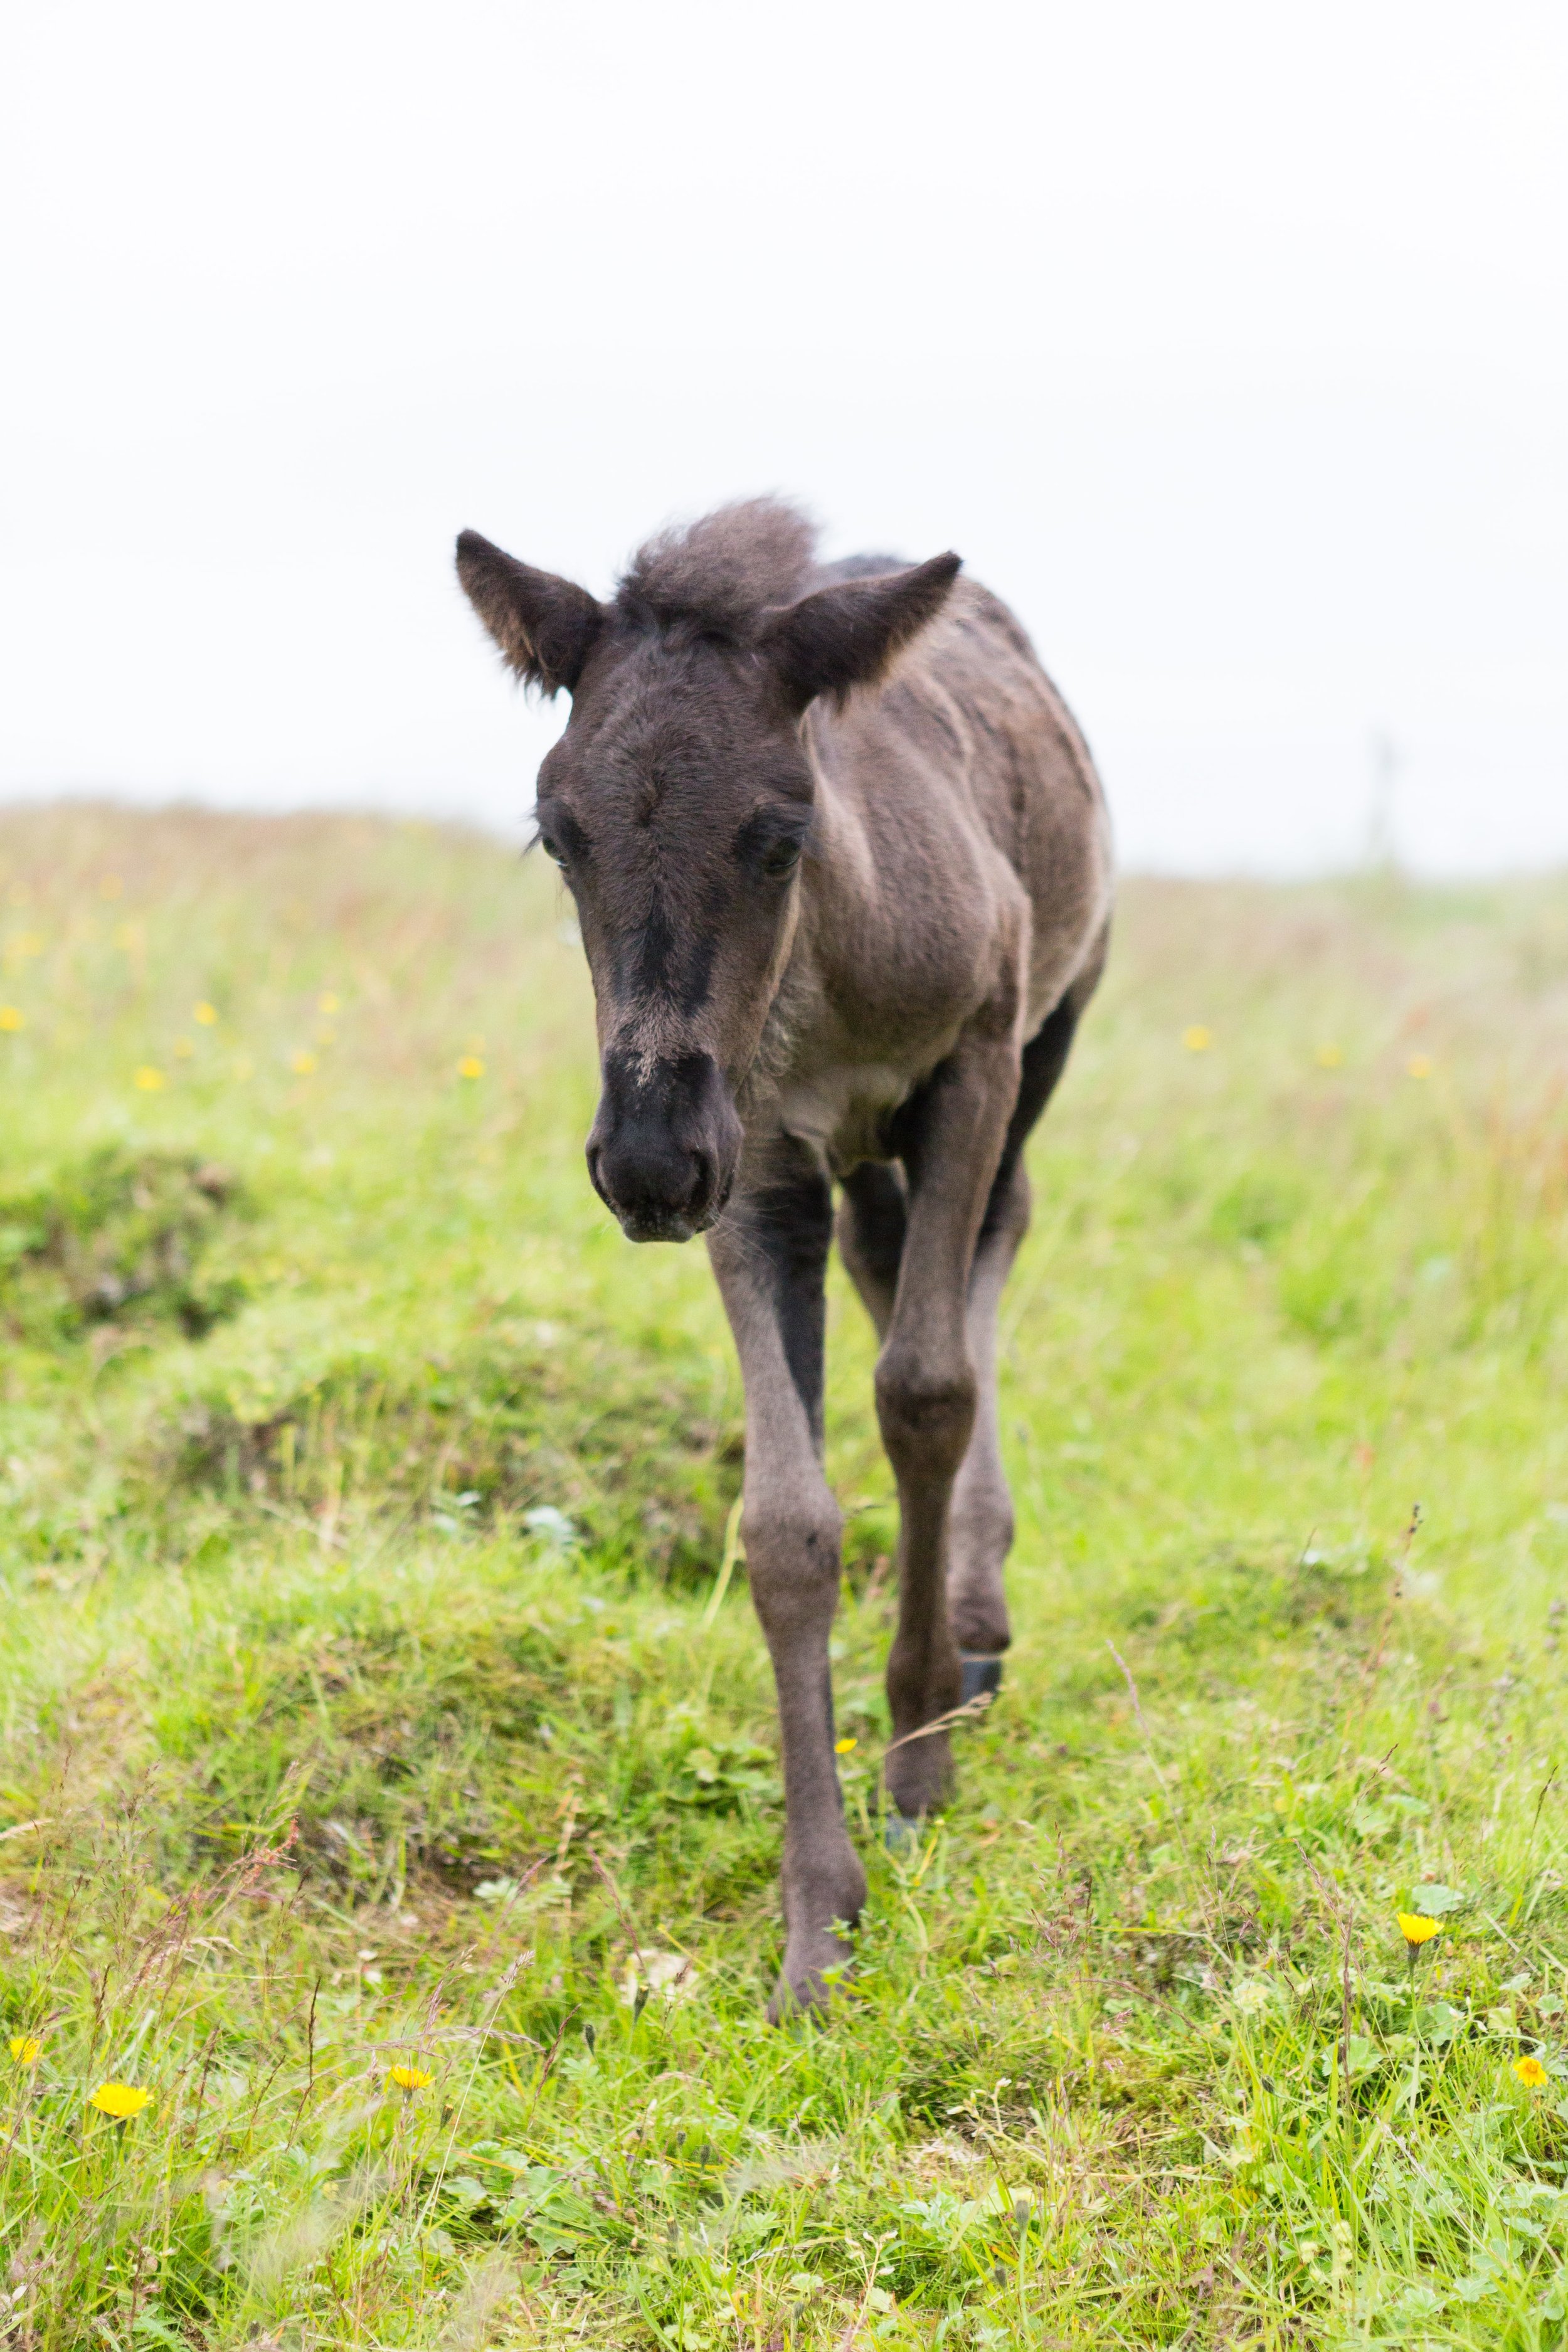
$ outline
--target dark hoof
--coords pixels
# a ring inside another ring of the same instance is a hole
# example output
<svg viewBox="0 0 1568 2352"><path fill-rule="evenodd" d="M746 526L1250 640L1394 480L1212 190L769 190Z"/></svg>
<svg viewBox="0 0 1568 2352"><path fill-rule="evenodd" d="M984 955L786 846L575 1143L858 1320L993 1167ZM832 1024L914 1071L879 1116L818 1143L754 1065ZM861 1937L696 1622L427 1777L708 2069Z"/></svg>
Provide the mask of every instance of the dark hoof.
<svg viewBox="0 0 1568 2352"><path fill-rule="evenodd" d="M848 1946L833 1937L827 1955L819 1963L787 1961L777 1980L766 2011L767 2023L776 2027L812 2020L824 2021L830 2011L837 1987L848 1971L852 1957Z"/></svg>
<svg viewBox="0 0 1568 2352"><path fill-rule="evenodd" d="M822 2018L826 2013L830 1999L829 1988L820 1975L815 1973L795 1984L781 1972L765 2012L767 2024L775 2028L790 2026Z"/></svg>
<svg viewBox="0 0 1568 2352"><path fill-rule="evenodd" d="M884 1823L884 1843L889 1853L898 1859L908 1859L920 1844L925 1831L924 1818L891 1811L886 1816Z"/></svg>
<svg viewBox="0 0 1568 2352"><path fill-rule="evenodd" d="M1003 1658L999 1655L961 1654L962 1677L962 1703L967 1704L982 1694L994 1697L1000 1692L1003 1677Z"/></svg>

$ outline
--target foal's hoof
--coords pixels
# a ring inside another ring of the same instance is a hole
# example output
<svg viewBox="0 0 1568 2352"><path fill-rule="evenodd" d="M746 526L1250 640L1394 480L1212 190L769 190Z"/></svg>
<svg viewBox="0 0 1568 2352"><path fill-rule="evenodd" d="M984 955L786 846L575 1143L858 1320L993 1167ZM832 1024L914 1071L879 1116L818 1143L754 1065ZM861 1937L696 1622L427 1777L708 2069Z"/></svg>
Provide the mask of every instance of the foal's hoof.
<svg viewBox="0 0 1568 2352"><path fill-rule="evenodd" d="M925 1817L906 1815L897 1811L889 1811L884 1822L884 1843L887 1852L896 1859L904 1860L910 1858L918 1847L925 1832Z"/></svg>
<svg viewBox="0 0 1568 2352"><path fill-rule="evenodd" d="M785 1961L766 2009L766 2022L774 2027L812 2018L821 2019L831 2006L834 1991L847 1971L850 1956L848 1948L836 1940L832 1956L815 1961Z"/></svg>
<svg viewBox="0 0 1568 2352"><path fill-rule="evenodd" d="M1003 1657L998 1654L961 1653L962 1680L962 1703L965 1705L983 1694L994 1697L1000 1692L1003 1677Z"/></svg>

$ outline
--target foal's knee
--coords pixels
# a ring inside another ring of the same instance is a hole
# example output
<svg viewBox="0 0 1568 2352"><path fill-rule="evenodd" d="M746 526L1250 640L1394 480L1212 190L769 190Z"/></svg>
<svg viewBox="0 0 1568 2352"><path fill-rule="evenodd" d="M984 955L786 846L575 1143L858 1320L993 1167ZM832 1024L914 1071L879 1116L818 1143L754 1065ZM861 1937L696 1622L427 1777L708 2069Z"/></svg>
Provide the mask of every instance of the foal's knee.
<svg viewBox="0 0 1568 2352"><path fill-rule="evenodd" d="M895 1472L903 1478L952 1477L963 1462L975 1422L977 1375L966 1356L942 1360L924 1356L917 1348L891 1346L884 1350L876 1370L876 1401L883 1442Z"/></svg>
<svg viewBox="0 0 1568 2352"><path fill-rule="evenodd" d="M747 1506L742 1523L749 1581L755 1606L766 1630L785 1630L789 1625L831 1613L838 1591L843 1517L831 1494L825 1488L817 1495Z"/></svg>

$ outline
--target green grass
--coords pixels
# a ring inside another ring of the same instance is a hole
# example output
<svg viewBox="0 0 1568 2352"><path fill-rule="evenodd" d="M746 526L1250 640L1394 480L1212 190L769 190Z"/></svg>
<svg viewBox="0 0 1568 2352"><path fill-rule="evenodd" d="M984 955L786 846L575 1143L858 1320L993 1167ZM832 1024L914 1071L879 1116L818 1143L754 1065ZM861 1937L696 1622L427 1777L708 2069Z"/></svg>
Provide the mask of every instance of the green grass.
<svg viewBox="0 0 1568 2352"><path fill-rule="evenodd" d="M1006 1303L1005 1422L1019 1512L1014 1662L998 1707L962 1739L959 1801L908 1860L883 1853L875 1812L892 1518L869 1406L870 1334L837 1274L831 1297L830 1475L851 1516L837 1664L849 1793L873 1886L853 1970L826 2030L767 2031L781 1820L771 1689L742 1577L706 1622L740 1465L739 1381L700 1251L631 1250L596 1205L580 1163L595 1090L589 992L553 877L462 834L369 822L13 811L0 846L0 2343L45 2347L607 2345L616 2347L1553 2346L1568 2342L1568 1852L1560 1628L1568 1591L1568 888L1131 887L1110 975L1033 1155L1037 1216ZM1394 1916L1426 1885L1444 1924L1411 1972ZM152 2095L124 2123L88 2105L106 2079Z"/></svg>

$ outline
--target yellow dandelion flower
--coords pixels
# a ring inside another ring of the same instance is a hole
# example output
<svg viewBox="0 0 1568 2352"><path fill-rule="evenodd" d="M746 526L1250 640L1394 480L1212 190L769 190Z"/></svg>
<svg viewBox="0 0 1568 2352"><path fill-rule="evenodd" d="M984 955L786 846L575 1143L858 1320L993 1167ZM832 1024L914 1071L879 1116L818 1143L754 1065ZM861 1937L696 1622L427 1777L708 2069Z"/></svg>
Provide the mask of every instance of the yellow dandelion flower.
<svg viewBox="0 0 1568 2352"><path fill-rule="evenodd" d="M478 1055L470 1054L461 1057L457 1065L459 1076L468 1080L476 1080L485 1074L485 1062Z"/></svg>
<svg viewBox="0 0 1568 2352"><path fill-rule="evenodd" d="M1410 1058L1406 1066L1407 1074L1412 1079L1424 1080L1431 1076L1434 1066L1431 1058L1425 1055L1416 1055Z"/></svg>
<svg viewBox="0 0 1568 2352"><path fill-rule="evenodd" d="M89 2105L117 2121L124 2121L136 2116L151 2104L151 2093L138 2087L113 2082L104 2082L90 2095Z"/></svg>
<svg viewBox="0 0 1568 2352"><path fill-rule="evenodd" d="M848 1756L858 1748L858 1741L855 1736L847 1736L838 1739L835 1744L835 1753L840 1756Z"/></svg>
<svg viewBox="0 0 1568 2352"><path fill-rule="evenodd" d="M182 1037L174 1041L173 1051L174 1057L178 1059L188 1059L193 1056L195 1050L194 1045L190 1040Z"/></svg>
<svg viewBox="0 0 1568 2352"><path fill-rule="evenodd" d="M1522 2085L1531 2089L1538 2089L1548 2081L1547 2069L1536 2056L1525 2055L1514 2060L1512 2070Z"/></svg>
<svg viewBox="0 0 1568 2352"><path fill-rule="evenodd" d="M210 1002L202 999L193 1006L193 1017L197 1024L204 1026L215 1025L219 1018L216 1009Z"/></svg>
<svg viewBox="0 0 1568 2352"><path fill-rule="evenodd" d="M1397 1916L1397 1923L1406 1944L1414 1949L1420 1947L1440 1932L1440 1922L1434 1917L1401 1912Z"/></svg>
<svg viewBox="0 0 1568 2352"><path fill-rule="evenodd" d="M26 1015L17 1008L8 1004L0 1004L0 1032L19 1033L26 1025Z"/></svg>
<svg viewBox="0 0 1568 2352"><path fill-rule="evenodd" d="M1322 1043L1315 1049L1314 1061L1319 1067L1329 1069L1340 1066L1343 1059L1342 1050L1336 1043Z"/></svg>
<svg viewBox="0 0 1568 2352"><path fill-rule="evenodd" d="M137 1089L150 1093L162 1090L167 1082L164 1073L153 1066L142 1066L133 1074L133 1083Z"/></svg>
<svg viewBox="0 0 1568 2352"><path fill-rule="evenodd" d="M1207 1027L1201 1024L1191 1024L1184 1031L1182 1038L1183 1046L1190 1052L1196 1053L1207 1050L1213 1045L1213 1034Z"/></svg>
<svg viewBox="0 0 1568 2352"><path fill-rule="evenodd" d="M297 1075L309 1076L318 1068L317 1055L308 1050L300 1050L291 1058L290 1067Z"/></svg>
<svg viewBox="0 0 1568 2352"><path fill-rule="evenodd" d="M389 2078L394 2084L406 2094L413 2094L428 2086L434 2078L429 2072L416 2066L398 2064L389 2069Z"/></svg>
<svg viewBox="0 0 1568 2352"><path fill-rule="evenodd" d="M41 2056L42 2043L37 2037L19 2035L10 2038L9 2048L11 2057L22 2065L32 2065Z"/></svg>
<svg viewBox="0 0 1568 2352"><path fill-rule="evenodd" d="M341 1011L341 998L335 993L329 991L321 994L318 999L318 1010L322 1015L331 1016Z"/></svg>

